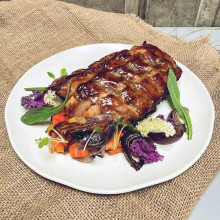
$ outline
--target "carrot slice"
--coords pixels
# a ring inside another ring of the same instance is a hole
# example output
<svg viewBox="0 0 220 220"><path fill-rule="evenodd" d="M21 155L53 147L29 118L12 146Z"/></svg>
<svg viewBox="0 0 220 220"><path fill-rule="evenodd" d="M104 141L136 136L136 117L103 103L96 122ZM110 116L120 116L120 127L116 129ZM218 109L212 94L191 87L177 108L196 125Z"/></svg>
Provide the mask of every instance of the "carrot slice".
<svg viewBox="0 0 220 220"><path fill-rule="evenodd" d="M107 151L110 156L123 152L123 148L118 148L114 150L111 150Z"/></svg>
<svg viewBox="0 0 220 220"><path fill-rule="evenodd" d="M69 151L72 157L75 158L81 157L85 157L89 155L90 155L90 153L88 149L86 148L84 152L82 149L80 150L77 149L78 145L78 143L76 143L72 144L69 148Z"/></svg>
<svg viewBox="0 0 220 220"><path fill-rule="evenodd" d="M114 138L112 138L106 143L105 148L106 150L113 149L114 143Z"/></svg>
<svg viewBox="0 0 220 220"><path fill-rule="evenodd" d="M53 141L52 144L54 147L56 152L61 153L65 152L64 151L65 145L62 143L57 142Z"/></svg>
<svg viewBox="0 0 220 220"><path fill-rule="evenodd" d="M75 148L77 145L77 143L75 143L71 145L70 144L69 151L72 157L75 155Z"/></svg>
<svg viewBox="0 0 220 220"><path fill-rule="evenodd" d="M66 116L64 111L62 112L60 112L55 115L52 117L52 121L53 125L54 125L61 122L65 121L69 119L70 118Z"/></svg>
<svg viewBox="0 0 220 220"><path fill-rule="evenodd" d="M117 135L117 139L118 139L116 144L116 148L114 149L114 138L113 137L106 143L105 148L107 150L114 150L117 149L118 148L122 148L122 146L120 142L120 139L118 137L119 133ZM121 133L120 137L121 137L124 135Z"/></svg>

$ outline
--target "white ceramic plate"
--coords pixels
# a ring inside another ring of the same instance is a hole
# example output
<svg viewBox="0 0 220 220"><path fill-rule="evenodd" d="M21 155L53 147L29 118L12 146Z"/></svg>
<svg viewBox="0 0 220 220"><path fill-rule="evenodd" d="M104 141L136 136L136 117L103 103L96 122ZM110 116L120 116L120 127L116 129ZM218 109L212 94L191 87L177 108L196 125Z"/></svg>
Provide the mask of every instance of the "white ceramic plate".
<svg viewBox="0 0 220 220"><path fill-rule="evenodd" d="M178 82L181 94L181 103L189 108L193 126L193 139L189 141L185 133L179 142L167 146L157 145L159 153L165 156L164 161L148 165L144 165L140 171L135 171L126 160L123 154L112 156L105 155L104 159L96 158L93 163L87 164L79 162L71 158L70 154L50 154L47 146L40 150L35 142L35 138L44 137L44 132L50 122L47 122L37 125L28 126L21 123L20 118L26 111L20 104L21 97L30 93L24 91L24 87L37 87L49 85L52 81L46 74L48 70L59 77L61 68L66 68L68 73L80 68L86 67L93 62L110 53L124 49L130 49L132 45L116 44L97 44L73 48L54 55L42 61L27 71L14 87L8 99L5 111L6 124L10 140L15 151L24 163L38 174L46 178L57 182L86 192L104 194L113 194L124 193L167 181L181 174L196 162L205 150L209 143L212 133L214 121L214 107L211 99L205 87L202 83L190 70L180 63L177 64L182 68L183 72L181 79ZM160 113L166 115L172 110L168 102L165 100L158 105L156 113L153 114L154 117Z"/></svg>

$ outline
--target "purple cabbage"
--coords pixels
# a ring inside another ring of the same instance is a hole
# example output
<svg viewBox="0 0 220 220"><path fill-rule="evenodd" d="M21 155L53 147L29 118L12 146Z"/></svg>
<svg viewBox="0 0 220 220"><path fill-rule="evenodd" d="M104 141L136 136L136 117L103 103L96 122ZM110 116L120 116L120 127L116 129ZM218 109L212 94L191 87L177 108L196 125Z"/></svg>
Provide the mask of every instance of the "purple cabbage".
<svg viewBox="0 0 220 220"><path fill-rule="evenodd" d="M39 91L40 90L36 90L32 92L34 93L28 96L23 96L21 99L21 105L25 107L25 108L29 110L37 108L41 108L41 107L46 105L46 102L45 104L43 97L44 99L44 94Z"/></svg>
<svg viewBox="0 0 220 220"><path fill-rule="evenodd" d="M170 123L174 126L176 126L176 124L173 118L167 117L166 121Z"/></svg>
<svg viewBox="0 0 220 220"><path fill-rule="evenodd" d="M130 146L132 155L137 158L138 158L144 162L146 164L152 163L155 162L162 161L164 157L165 156L161 156L156 150L156 147L152 139L148 138L136 138L138 139L134 139Z"/></svg>
<svg viewBox="0 0 220 220"><path fill-rule="evenodd" d="M124 154L126 158L132 167L136 169L137 171L140 170L143 165L155 162L162 161L164 157L160 155L157 151L156 147L152 139L147 137L143 137L139 132L133 132L127 131L124 136L120 139L124 152Z"/></svg>
<svg viewBox="0 0 220 220"><path fill-rule="evenodd" d="M155 118L159 118L164 121L165 121L165 116L161 114L160 114Z"/></svg>
<svg viewBox="0 0 220 220"><path fill-rule="evenodd" d="M161 114L160 114L156 117L159 118L162 120L170 123L174 126L176 125L174 119L169 117L169 115L165 120L165 116Z"/></svg>

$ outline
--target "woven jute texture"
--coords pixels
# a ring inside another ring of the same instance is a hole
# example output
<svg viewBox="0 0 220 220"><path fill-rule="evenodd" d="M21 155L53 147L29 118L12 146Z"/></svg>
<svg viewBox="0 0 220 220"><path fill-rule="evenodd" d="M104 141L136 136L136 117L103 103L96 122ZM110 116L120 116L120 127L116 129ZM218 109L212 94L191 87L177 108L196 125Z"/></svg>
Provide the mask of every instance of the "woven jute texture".
<svg viewBox="0 0 220 220"><path fill-rule="evenodd" d="M135 219L140 220L175 219L187 219L202 194L219 170L220 166L220 138L218 133L220 126L220 105L219 101L220 93L220 61L217 51L211 47L208 37L189 42L185 42L175 37L163 34L133 15L124 15L97 11L62 2L51 0L16 0L0 2L0 117L1 121L0 132L0 219ZM27 70L40 61L58 52L81 45L107 42L140 45L144 40L157 46L188 67L200 78L207 88L215 105L216 114L214 131L211 142L202 157L188 170L174 179L164 183L133 192L119 195L97 195L81 192L43 178L35 173L24 164L15 153L8 138L4 120L4 110L7 98L14 85Z"/></svg>

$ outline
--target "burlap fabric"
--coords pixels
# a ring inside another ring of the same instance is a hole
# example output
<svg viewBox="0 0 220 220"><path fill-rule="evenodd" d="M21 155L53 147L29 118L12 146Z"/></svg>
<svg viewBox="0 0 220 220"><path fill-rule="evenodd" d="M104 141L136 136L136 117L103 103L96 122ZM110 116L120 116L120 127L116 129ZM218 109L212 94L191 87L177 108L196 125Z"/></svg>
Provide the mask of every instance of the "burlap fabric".
<svg viewBox="0 0 220 220"><path fill-rule="evenodd" d="M0 116L1 120L0 133L0 219L138 219L167 219L187 219L200 197L220 168L220 139L218 131L220 126L220 112L219 103L220 89L219 85L220 79L219 71L220 67L220 62L217 52L210 47L209 38L202 38L189 42L185 42L175 37L162 34L149 25L132 15L125 15L103 12L87 9L74 5L52 0L14 1L0 2L0 71L1 75L0 86ZM11 146L4 123L4 109L7 98L14 85L28 69L40 61L56 53L66 49L81 45L106 42L124 43L140 45L144 40L158 46L191 69L202 81L208 89L215 105L216 115L214 132L211 142L203 155L198 162L180 176L168 182L127 194L104 196L84 193L48 180L41 177L28 168L18 157Z"/></svg>

